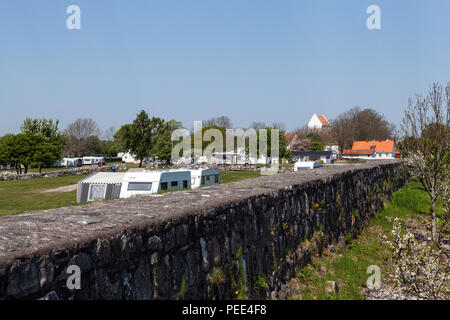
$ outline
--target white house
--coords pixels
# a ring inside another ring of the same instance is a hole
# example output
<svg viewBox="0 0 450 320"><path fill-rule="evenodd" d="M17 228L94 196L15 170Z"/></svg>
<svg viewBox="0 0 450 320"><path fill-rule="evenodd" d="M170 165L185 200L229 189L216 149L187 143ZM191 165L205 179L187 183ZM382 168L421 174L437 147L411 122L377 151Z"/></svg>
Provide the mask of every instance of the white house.
<svg viewBox="0 0 450 320"><path fill-rule="evenodd" d="M314 113L307 125L308 127L308 131L320 131L331 127L331 125L325 115L318 115Z"/></svg>
<svg viewBox="0 0 450 320"><path fill-rule="evenodd" d="M220 170L216 168L211 168L207 169L189 169L189 170L191 174L191 186L193 190L202 186L207 186L211 185L220 184Z"/></svg>
<svg viewBox="0 0 450 320"><path fill-rule="evenodd" d="M351 150L343 150L342 158L349 159L359 159L374 160L393 159L395 158L396 150L395 142L392 140L387 140L383 141L380 139L377 141L369 141L368 139L365 141L354 141L353 145Z"/></svg>

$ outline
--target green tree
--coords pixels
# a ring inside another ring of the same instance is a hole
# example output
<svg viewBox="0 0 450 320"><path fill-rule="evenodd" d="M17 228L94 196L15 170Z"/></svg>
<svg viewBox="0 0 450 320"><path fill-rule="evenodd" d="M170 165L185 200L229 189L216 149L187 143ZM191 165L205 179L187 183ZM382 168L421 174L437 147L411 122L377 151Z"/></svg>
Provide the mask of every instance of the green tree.
<svg viewBox="0 0 450 320"><path fill-rule="evenodd" d="M138 115L131 126L127 126L123 129L124 131L123 138L126 149L136 156L139 160L139 167L142 167L143 160L151 155L157 138L161 133L164 128L164 120L155 117L149 118L148 114L143 109Z"/></svg>
<svg viewBox="0 0 450 320"><path fill-rule="evenodd" d="M312 141L314 142L311 142L310 146L310 150L317 151L323 151L325 147L323 143L316 141Z"/></svg>
<svg viewBox="0 0 450 320"><path fill-rule="evenodd" d="M182 127L182 123L172 119L160 126L155 139L155 143L151 152L151 155L157 157L161 160L169 161L171 160L172 146L171 136L173 131Z"/></svg>

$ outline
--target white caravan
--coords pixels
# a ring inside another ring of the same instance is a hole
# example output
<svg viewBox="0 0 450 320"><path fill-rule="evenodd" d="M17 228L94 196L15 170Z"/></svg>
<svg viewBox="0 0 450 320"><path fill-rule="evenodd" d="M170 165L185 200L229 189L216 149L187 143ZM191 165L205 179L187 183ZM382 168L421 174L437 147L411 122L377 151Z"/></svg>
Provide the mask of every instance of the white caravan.
<svg viewBox="0 0 450 320"><path fill-rule="evenodd" d="M106 164L106 160L105 157L91 156L86 156L82 158L83 165L98 165L100 162L103 166L104 165Z"/></svg>
<svg viewBox="0 0 450 320"><path fill-rule="evenodd" d="M94 201L101 200L119 198L121 188L125 173L101 172L97 172L78 182L77 191L77 203L81 203Z"/></svg>
<svg viewBox="0 0 450 320"><path fill-rule="evenodd" d="M207 186L211 185L220 184L220 170L216 168L211 168L207 169L189 169L189 170L191 174L191 183L192 189L195 189L200 187L201 186Z"/></svg>
<svg viewBox="0 0 450 320"><path fill-rule="evenodd" d="M147 171L128 171L124 177L120 194L120 198L128 198L132 196L154 194L163 191L179 190L184 189L191 189L191 175L190 171L184 170L151 170Z"/></svg>

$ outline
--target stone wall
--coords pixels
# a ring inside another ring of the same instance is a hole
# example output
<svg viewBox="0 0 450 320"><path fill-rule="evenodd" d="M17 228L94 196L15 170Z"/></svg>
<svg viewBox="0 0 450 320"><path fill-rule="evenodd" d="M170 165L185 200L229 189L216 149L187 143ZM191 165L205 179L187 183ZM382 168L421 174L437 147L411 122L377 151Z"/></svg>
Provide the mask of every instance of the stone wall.
<svg viewBox="0 0 450 320"><path fill-rule="evenodd" d="M104 166L100 167L96 166L87 166L61 170L55 171L42 172L40 173L36 172L24 174L18 174L14 172L0 172L0 181L17 180L23 180L41 178L54 177L74 175L82 175L89 174L100 171L106 172L111 170L112 166L118 171L122 171L126 170L126 165L120 164L121 165L109 166Z"/></svg>
<svg viewBox="0 0 450 320"><path fill-rule="evenodd" d="M407 178L399 162L385 161L351 165L338 165L311 170L267 176L187 191L109 201L0 218L0 299L16 298L31 299L46 297L58 297L62 299L235 299L237 290L240 296L255 298L274 296L281 285L294 275L295 269L309 262L310 255L347 236L356 236L371 216L383 207L383 203L397 189L403 185ZM67 289L67 267L75 264L81 268L81 290Z"/></svg>

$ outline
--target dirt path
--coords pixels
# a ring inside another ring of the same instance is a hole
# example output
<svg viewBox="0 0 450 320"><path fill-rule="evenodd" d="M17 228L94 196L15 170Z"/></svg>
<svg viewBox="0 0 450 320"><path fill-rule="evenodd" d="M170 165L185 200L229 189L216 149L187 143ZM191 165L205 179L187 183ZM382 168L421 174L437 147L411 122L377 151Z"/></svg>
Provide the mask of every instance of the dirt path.
<svg viewBox="0 0 450 320"><path fill-rule="evenodd" d="M42 191L41 193L45 193L60 192L69 192L73 191L77 189L77 184L72 185L66 186L65 186L53 189L50 189Z"/></svg>

